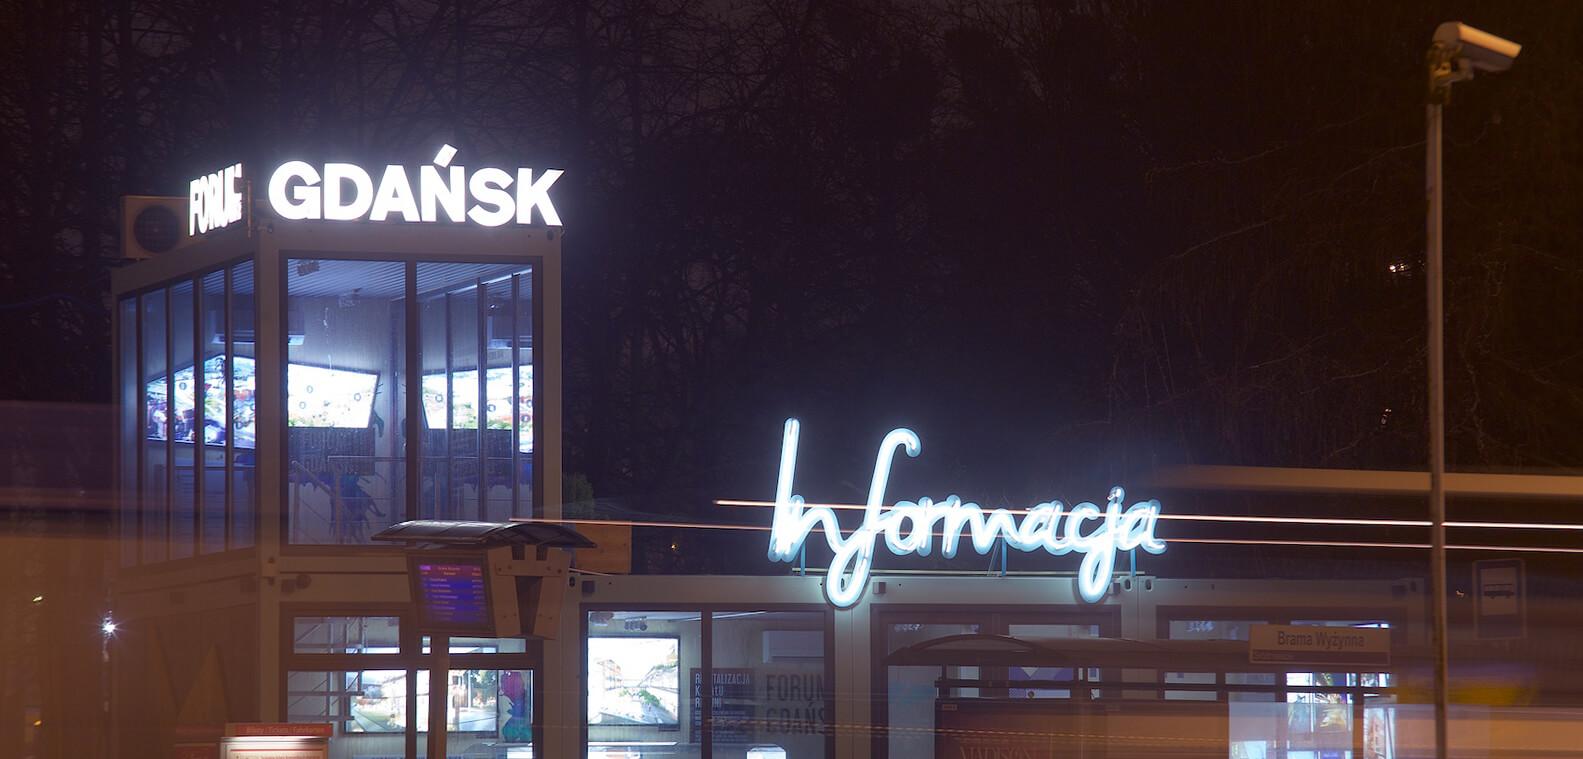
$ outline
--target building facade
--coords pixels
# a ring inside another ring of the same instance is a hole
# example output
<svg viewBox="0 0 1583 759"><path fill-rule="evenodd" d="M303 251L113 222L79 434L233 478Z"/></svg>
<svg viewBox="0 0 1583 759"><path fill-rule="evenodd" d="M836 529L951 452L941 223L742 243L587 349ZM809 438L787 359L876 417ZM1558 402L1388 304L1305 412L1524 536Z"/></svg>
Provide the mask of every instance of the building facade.
<svg viewBox="0 0 1583 759"><path fill-rule="evenodd" d="M226 722L331 723L333 758L424 757L431 721L429 669L445 666L447 754L462 757L772 757L1163 756L1395 759L1430 746L1424 593L1420 580L1176 579L1118 566L1098 601L1084 600L1067 572L953 574L875 570L859 603L831 606L824 574L797 568L769 577L761 554L736 577L613 576L573 569L554 638L453 637L441 665L416 620L403 548L370 540L381 528L412 519L500 522L561 518L560 228L273 219L201 234L179 249L119 271L114 281L119 569L111 602L118 627L111 647L113 743L120 757L168 756L178 744L209 745ZM1309 628L1370 640L1366 656L1320 664L1304 653L1271 660L1255 655L1257 629Z"/></svg>

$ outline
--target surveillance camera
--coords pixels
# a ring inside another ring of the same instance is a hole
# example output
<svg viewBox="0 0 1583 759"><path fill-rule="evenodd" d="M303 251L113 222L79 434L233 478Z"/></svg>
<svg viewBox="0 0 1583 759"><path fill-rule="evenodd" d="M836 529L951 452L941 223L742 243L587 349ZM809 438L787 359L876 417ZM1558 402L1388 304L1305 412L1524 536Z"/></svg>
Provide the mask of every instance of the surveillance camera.
<svg viewBox="0 0 1583 759"><path fill-rule="evenodd" d="M1438 26L1433 36L1433 42L1453 50L1456 57L1463 59L1476 71L1499 72L1509 69L1521 51L1521 45L1459 22L1445 22Z"/></svg>

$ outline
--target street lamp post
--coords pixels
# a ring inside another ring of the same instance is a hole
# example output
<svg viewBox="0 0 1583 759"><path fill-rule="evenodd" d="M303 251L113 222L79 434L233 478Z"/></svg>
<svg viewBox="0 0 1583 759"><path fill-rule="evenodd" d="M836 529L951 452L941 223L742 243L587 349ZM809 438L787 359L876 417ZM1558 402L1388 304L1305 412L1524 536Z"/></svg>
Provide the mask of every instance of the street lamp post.
<svg viewBox="0 0 1583 759"><path fill-rule="evenodd" d="M1457 22L1447 22L1437 26L1428 55L1428 81L1426 159L1427 209L1426 266L1428 322L1428 410L1430 443L1431 597L1435 703L1434 712L1435 751L1437 759L1447 759L1448 660L1447 603L1444 472L1445 464L1443 289L1443 191L1442 136L1443 110L1455 82L1471 79L1476 71L1495 72L1507 70L1522 49L1520 45Z"/></svg>

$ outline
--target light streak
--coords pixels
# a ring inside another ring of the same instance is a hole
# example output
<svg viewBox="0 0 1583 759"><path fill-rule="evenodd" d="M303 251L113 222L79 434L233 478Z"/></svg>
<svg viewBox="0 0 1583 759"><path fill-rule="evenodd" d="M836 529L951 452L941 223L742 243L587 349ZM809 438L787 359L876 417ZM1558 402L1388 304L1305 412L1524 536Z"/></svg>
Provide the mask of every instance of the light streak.
<svg viewBox="0 0 1583 759"><path fill-rule="evenodd" d="M1351 541L1204 538L1159 538L1167 544L1238 545L1248 546L1271 545L1302 547L1393 549L1428 550L1430 544ZM664 528L767 532L771 530L769 526L689 522L577 519L514 518L510 521L520 522L577 525L582 524L621 526L640 528ZM1454 544L1447 546L1448 550L1483 551L1503 551L1564 554L1583 554L1583 547L1490 545L1486 544ZM935 532L933 537L943 537L943 532Z"/></svg>
<svg viewBox="0 0 1583 759"><path fill-rule="evenodd" d="M1288 517L1249 515L1206 515L1171 513L1163 513L1157 518L1170 521L1339 526L1430 527L1432 522L1425 520L1360 518L1305 517ZM1583 523L1447 521L1445 527L1459 529L1497 529L1583 531ZM737 499L716 499L713 504L720 506L769 508L775 506L775 502ZM855 504L818 503L805 505L836 510L863 510L866 506ZM1007 509L1010 514L1024 515L1028 513L1029 509Z"/></svg>

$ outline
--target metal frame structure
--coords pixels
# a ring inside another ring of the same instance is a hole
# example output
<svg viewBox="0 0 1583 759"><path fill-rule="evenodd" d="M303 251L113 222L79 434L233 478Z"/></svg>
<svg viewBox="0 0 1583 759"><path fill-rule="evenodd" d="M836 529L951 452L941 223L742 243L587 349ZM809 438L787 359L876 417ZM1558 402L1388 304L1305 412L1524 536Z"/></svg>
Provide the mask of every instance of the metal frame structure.
<svg viewBox="0 0 1583 759"><path fill-rule="evenodd" d="M408 303L416 304L414 268L420 262L518 263L532 266L532 311L512 317L530 319L533 327L534 517L560 517L560 229L539 227L481 228L463 225L418 225L262 220L255 225L223 229L173 251L114 272L111 291L118 300L186 280L194 285L194 311L201 316L203 277L223 269L229 302L232 264L251 260L254 269L256 400L256 476L252 547L202 554L203 507L195 501L194 556L123 568L112 583L112 606L121 631L114 646L138 658L178 630L198 646L240 651L248 671L232 671L226 682L242 690L235 697L256 720L273 721L284 718L284 674L291 659L289 634L283 632L293 609L309 605L323 613L350 614L369 604L401 609L409 603L402 548L385 545L292 546L286 538L287 436L284 405L287 356L285 314L285 260L295 257L370 259L405 262ZM115 718L116 744L130 746L153 735L126 710L135 692L135 675L128 666L116 666L123 697ZM422 466L421 391L415 385L406 396L407 466ZM242 620L254 632L244 638L208 637L207 625L191 626L195 618ZM420 337L415 318L405 324L407 377L417 384ZM143 493L124 493L120 519L132 519L142 537ZM133 397L122 401L137 404L139 430L144 423L142 353L138 344ZM141 438L135 455L123 457L118 439L117 466L144 466ZM231 412L233 373L227 370L227 414ZM235 466L234 446L228 437L225 467ZM123 325L136 330L143 315L140 298L131 325ZM166 334L166 363L171 363L173 334ZM200 324L193 324L195 348L204 340ZM224 322L234 321L234 304L226 302ZM228 327L226 351L230 363L235 354ZM201 349L195 355L195 376L201 381ZM124 374L118 342L116 381ZM417 509L417 497L409 492L407 508ZM227 511L226 540L235 534ZM516 496L520 477L514 469L512 491ZM167 384L175 367L165 366ZM409 491L418 485L408 476Z"/></svg>

